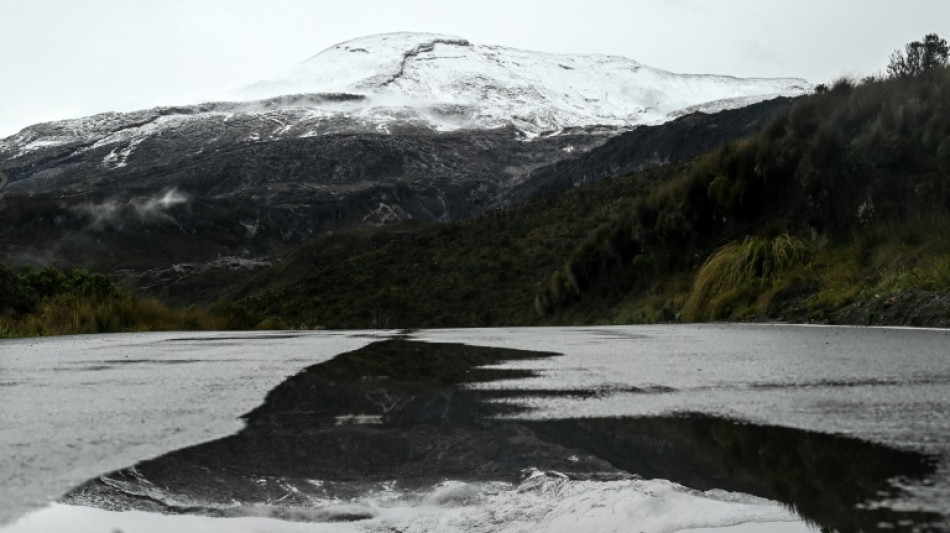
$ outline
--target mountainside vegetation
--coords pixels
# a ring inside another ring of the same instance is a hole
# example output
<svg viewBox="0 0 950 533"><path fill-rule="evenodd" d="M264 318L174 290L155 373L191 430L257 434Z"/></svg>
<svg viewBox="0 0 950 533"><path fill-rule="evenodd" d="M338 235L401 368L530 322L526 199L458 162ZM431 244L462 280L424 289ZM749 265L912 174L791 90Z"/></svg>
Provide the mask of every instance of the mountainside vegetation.
<svg viewBox="0 0 950 533"><path fill-rule="evenodd" d="M29 269L16 273L0 263L0 338L85 333L172 330L247 329L256 325L245 315L235 313L233 307L224 305L211 310L194 307L174 309L154 299L136 297L104 276L79 269L63 270L55 268Z"/></svg>
<svg viewBox="0 0 950 533"><path fill-rule="evenodd" d="M654 169L515 207L494 211L472 220L440 225L410 223L389 227L353 230L321 239L298 250L233 296L256 317L277 317L294 327L362 328L367 327L395 328L542 324L533 304L538 289L584 236L631 206L630 202L670 176L672 166Z"/></svg>
<svg viewBox="0 0 950 533"><path fill-rule="evenodd" d="M950 222L950 72L943 67L923 74L856 84L844 78L825 92L801 99L757 135L726 144L697 160L687 171L635 201L633 207L596 230L578 246L539 297L542 310L554 315L619 288L628 295L627 303L644 314L643 294L679 273L689 273L693 282L671 297L682 313L673 318L688 320L757 318L824 319L841 306L883 293L916 288L937 291L950 290L950 242L946 237ZM780 305L792 296L806 306L790 316Z"/></svg>
<svg viewBox="0 0 950 533"><path fill-rule="evenodd" d="M296 325L339 327L407 327L607 323L755 319L836 322L947 324L947 313L921 317L887 317L887 306L900 302L916 308L922 299L945 298L950 280L950 72L941 66L916 75L837 81L813 95L801 98L756 134L723 145L687 165L660 167L450 226L423 229L339 261L313 262L307 274L278 282L242 302L258 313L280 316ZM849 306L876 307L884 313L848 314Z"/></svg>

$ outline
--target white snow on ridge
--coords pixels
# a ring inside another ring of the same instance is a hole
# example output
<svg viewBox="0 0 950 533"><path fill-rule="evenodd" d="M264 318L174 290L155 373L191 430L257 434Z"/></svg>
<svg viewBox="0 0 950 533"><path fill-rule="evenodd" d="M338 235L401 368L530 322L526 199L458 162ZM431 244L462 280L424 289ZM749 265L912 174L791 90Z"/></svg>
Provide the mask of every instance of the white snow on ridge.
<svg viewBox="0 0 950 533"><path fill-rule="evenodd" d="M237 92L241 99L256 99L294 93L349 93L367 96L377 106L366 113L375 116L402 106L438 123L437 117L447 116L446 107L451 106L470 121L469 127L489 127L510 123L532 133L578 126L608 125L622 127L661 123L690 109L717 110L749 104L779 96L797 96L812 89L804 79L735 78L730 76L677 74L643 65L625 57L601 55L570 55L552 54L495 46L473 44L463 38L446 35L415 33L392 33L361 38L337 44L310 58L284 77L255 84Z"/></svg>
<svg viewBox="0 0 950 533"><path fill-rule="evenodd" d="M409 124L444 131L514 126L530 137L559 132L567 128L602 126L623 129L662 123L693 111L713 112L740 107L780 96L796 96L812 90L808 81L794 78L737 78L729 76L677 74L647 66L619 56L553 54L472 43L460 37L422 33L393 33L354 39L325 49L286 74L230 92L220 102L172 108L166 107L126 113L104 113L89 117L38 124L0 141L0 157L17 158L48 147L75 145L78 152L109 145L131 146L146 138L190 124L253 118L262 121L246 138L252 140L304 137L340 131L391 132L393 126ZM102 164L117 169L129 154L119 147Z"/></svg>

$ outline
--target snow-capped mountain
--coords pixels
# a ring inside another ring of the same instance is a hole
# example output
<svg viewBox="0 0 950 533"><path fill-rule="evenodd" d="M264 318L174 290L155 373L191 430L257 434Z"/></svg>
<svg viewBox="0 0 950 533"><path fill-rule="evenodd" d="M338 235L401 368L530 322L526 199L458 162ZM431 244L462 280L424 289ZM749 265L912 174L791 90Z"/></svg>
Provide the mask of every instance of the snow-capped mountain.
<svg viewBox="0 0 950 533"><path fill-rule="evenodd" d="M148 110L130 113L110 113L31 126L0 142L0 157L18 157L43 148L81 144L83 149L115 144L116 148L103 163L106 168L120 166L141 139L199 121L209 125L211 139L219 137L218 128L243 129L246 134L234 140L248 141L316 136L328 133L382 131L409 125L443 131L513 126L531 136L572 128L600 126L622 129L661 123L686 113L698 111L712 112L746 105L779 96L797 96L811 89L804 79L737 78L728 76L676 74L644 65L627 58L602 55L558 55L473 43L459 37L420 33L394 33L361 38L334 45L307 60L287 74L227 93L235 101Z"/></svg>
<svg viewBox="0 0 950 533"><path fill-rule="evenodd" d="M357 39L335 45L317 54L283 77L255 84L237 93L247 99L299 93L349 93L367 97L358 105L362 114L382 122L390 121L397 110L441 129L486 128L512 124L529 133L599 125L627 128L640 125L661 123L689 111L714 111L737 107L776 97L800 95L811 87L802 79L743 79L726 76L676 74L644 65L624 57L601 55L559 55L472 43L460 37L433 34L395 33Z"/></svg>
<svg viewBox="0 0 950 533"><path fill-rule="evenodd" d="M179 242L168 249L189 249L194 256L227 255L254 242L288 242L344 225L385 223L401 219L452 220L473 216L509 201L509 192L541 167L585 154L614 135L641 126L665 123L687 113L737 108L779 96L797 96L811 88L801 79L743 79L724 76L674 74L619 57L599 55L557 55L472 43L460 37L414 33L395 33L356 39L328 48L284 74L238 89L216 102L115 113L36 124L0 141L0 170L10 179L3 192L14 209L0 210L0 222L13 233L0 231L0 254L52 249L34 235L61 237L66 231L125 232L160 225ZM629 160L663 161L662 150ZM216 246L183 244L215 236ZM118 249L96 236L104 254ZM182 199L166 206L162 198ZM739 132L726 128L724 138ZM20 231L27 224L36 231Z"/></svg>

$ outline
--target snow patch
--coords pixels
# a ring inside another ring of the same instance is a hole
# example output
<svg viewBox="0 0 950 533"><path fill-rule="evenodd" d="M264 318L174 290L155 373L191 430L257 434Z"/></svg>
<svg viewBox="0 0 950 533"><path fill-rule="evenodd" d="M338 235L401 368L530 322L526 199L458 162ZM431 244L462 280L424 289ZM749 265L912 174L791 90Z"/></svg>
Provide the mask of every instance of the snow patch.
<svg viewBox="0 0 950 533"><path fill-rule="evenodd" d="M380 226L410 219L413 217L397 204L391 205L381 202L379 202L376 208L363 217L363 224Z"/></svg>
<svg viewBox="0 0 950 533"><path fill-rule="evenodd" d="M175 189L171 189L157 195L146 198L134 198L122 201L115 199L106 200L98 203L87 202L71 208L74 212L87 216L90 220L88 229L101 230L110 227L121 228L127 220L134 219L144 222L167 220L173 220L167 212L173 207L190 202L189 198Z"/></svg>
<svg viewBox="0 0 950 533"><path fill-rule="evenodd" d="M123 148L115 147L109 154L104 157L102 166L107 169L117 169L127 166L128 159L132 152L145 138L141 137L133 140Z"/></svg>

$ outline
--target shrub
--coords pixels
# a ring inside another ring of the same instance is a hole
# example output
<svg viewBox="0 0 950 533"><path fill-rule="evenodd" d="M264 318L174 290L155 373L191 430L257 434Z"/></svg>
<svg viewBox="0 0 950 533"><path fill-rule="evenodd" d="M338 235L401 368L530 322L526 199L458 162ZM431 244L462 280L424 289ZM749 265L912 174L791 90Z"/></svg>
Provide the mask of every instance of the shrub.
<svg viewBox="0 0 950 533"><path fill-rule="evenodd" d="M155 299L139 298L121 290L106 277L83 270L62 271L55 268L28 269L20 276L0 264L0 337L30 336L141 331L185 330L249 329L259 322L246 308L233 304L220 306L210 311L195 307L173 309Z"/></svg>
<svg viewBox="0 0 950 533"><path fill-rule="evenodd" d="M811 254L809 246L799 238L784 234L771 239L754 237L747 237L741 242L731 242L713 253L701 267L696 276L692 290L683 309L683 319L687 321L696 321L716 317L717 306L711 305L717 299L728 299L743 295L748 295L747 287L763 281L773 281L781 274L789 269L801 267L807 262Z"/></svg>
<svg viewBox="0 0 950 533"><path fill-rule="evenodd" d="M0 312L9 311L18 314L22 314L30 312L35 309L39 299L36 293L28 286L24 284L19 276L4 265L0 264Z"/></svg>
<svg viewBox="0 0 950 533"><path fill-rule="evenodd" d="M949 176L950 176L950 136L946 136L940 143L936 152L936 164L939 171Z"/></svg>

